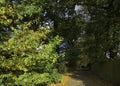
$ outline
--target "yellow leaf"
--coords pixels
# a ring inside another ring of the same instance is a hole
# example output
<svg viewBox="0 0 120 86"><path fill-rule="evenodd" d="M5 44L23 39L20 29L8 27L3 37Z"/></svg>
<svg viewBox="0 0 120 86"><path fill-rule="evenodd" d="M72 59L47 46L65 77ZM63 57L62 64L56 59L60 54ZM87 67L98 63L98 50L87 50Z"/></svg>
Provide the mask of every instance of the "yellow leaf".
<svg viewBox="0 0 120 86"><path fill-rule="evenodd" d="M7 19L8 24L9 23L12 23L12 19Z"/></svg>
<svg viewBox="0 0 120 86"><path fill-rule="evenodd" d="M2 19L6 19L8 18L4 15L2 16L0 16Z"/></svg>

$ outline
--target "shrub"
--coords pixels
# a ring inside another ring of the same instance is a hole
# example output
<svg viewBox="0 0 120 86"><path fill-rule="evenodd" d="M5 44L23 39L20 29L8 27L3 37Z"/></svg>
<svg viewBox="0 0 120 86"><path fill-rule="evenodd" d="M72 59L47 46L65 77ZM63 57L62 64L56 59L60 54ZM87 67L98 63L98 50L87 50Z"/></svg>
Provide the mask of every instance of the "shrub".
<svg viewBox="0 0 120 86"><path fill-rule="evenodd" d="M18 29L13 29L12 36L8 41L5 41L0 44L0 72L1 72L0 76L0 80L1 86L4 85L20 85L24 86L29 85L46 85L46 84L59 81L60 75L57 70L56 64L58 64L58 59L60 58L57 52L56 51L56 46L61 42L61 38L57 36L56 37L52 37L49 35L50 31L45 29L46 28L41 28L36 31L25 29L24 30L22 29L16 30Z"/></svg>

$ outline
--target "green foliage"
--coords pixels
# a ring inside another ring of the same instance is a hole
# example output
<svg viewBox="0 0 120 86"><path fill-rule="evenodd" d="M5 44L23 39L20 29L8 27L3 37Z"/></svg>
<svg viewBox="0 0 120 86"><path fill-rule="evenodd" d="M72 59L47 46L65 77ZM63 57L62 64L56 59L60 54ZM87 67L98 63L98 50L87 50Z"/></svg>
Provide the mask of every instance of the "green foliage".
<svg viewBox="0 0 120 86"><path fill-rule="evenodd" d="M7 0L1 0L0 3L0 33L0 81L0 85L6 86L11 85L20 85L24 86L29 85L35 86L42 85L46 85L50 83L57 82L60 80L61 74L59 74L58 70L58 66L59 62L57 61L61 58L56 51L57 47L60 43L63 40L58 36L53 36L51 31L41 26L41 15L43 15L42 11L44 10L43 8L44 4L44 0L35 0L37 1L31 0L28 1L24 0L13 0L15 1Z"/></svg>
<svg viewBox="0 0 120 86"><path fill-rule="evenodd" d="M120 1L118 0L109 0L111 1L105 0L79 0L73 1L75 0L64 1L60 0L58 3L57 1L55 6L51 6L51 9L47 8L47 12L46 17L48 17L51 19L53 19L54 23L55 33L65 38L66 46L66 54L67 60L71 63L73 63L70 65L75 65L77 60L81 61L78 63L81 64L86 65L89 63L95 63L103 61L106 59L106 53L107 51L111 53L111 54L115 51L119 52L119 48L120 40L119 41L120 35L120 30L119 26L120 18L120 9L119 4L120 6ZM77 14L76 14L74 9L75 5L77 5L81 7L80 12ZM117 55L113 55L112 58L113 58ZM54 13L51 12L54 10ZM109 50L112 49L112 51ZM58 9L59 7L59 11Z"/></svg>
<svg viewBox="0 0 120 86"><path fill-rule="evenodd" d="M86 15L90 15L90 20L86 22L86 26L84 30L85 33L81 36L77 43L79 43L76 45L80 45L77 47L81 48L79 57L81 61L82 61L86 64L87 63L95 63L100 62L106 60L106 51L113 55L115 49L116 52L119 52L119 48L120 40L119 41L120 35L120 30L119 25L120 18L118 10L120 10L120 8L119 7L115 7L120 3L115 3L119 0L112 0L108 1L100 0L91 0L93 1L85 0L87 1L82 3L84 4L82 6L88 10L85 11L89 13ZM117 55L115 54L110 58L113 58ZM112 50L112 51L109 50L113 49ZM93 2L95 3L92 3Z"/></svg>
<svg viewBox="0 0 120 86"><path fill-rule="evenodd" d="M0 3L1 4L5 4L5 0L1 0Z"/></svg>
<svg viewBox="0 0 120 86"><path fill-rule="evenodd" d="M51 32L43 28L41 28L36 31L30 30L19 30L13 29L12 38L11 38L7 41L2 43L0 46L0 72L1 70L0 78L2 82L5 85L24 85L24 86L32 84L33 85L37 85L39 84L56 82L59 78L58 77L60 76L56 68L57 61L59 57L56 51L56 47L61 41L61 39L57 36L48 38L47 36ZM48 41L47 43L45 42Z"/></svg>
<svg viewBox="0 0 120 86"><path fill-rule="evenodd" d="M109 53L111 48L113 54L113 50L119 52L120 36L120 23L119 25L120 19L120 9L119 4L120 6L120 0L109 0L111 1L105 0L65 0L67 1L60 0L56 1L52 0L27 0L29 1L23 0L13 0L15 1L7 0L1 0L0 3L0 41L0 59L1 82L7 82L11 84L16 84L16 85L20 84L21 80L25 78L26 79L22 81L24 85L30 83L38 78L44 77L44 79L40 81L33 82L33 84L45 84L51 82L55 82L59 76L57 68L62 72L65 68L66 71L65 64L58 64L64 59L61 57L59 57L56 51L57 47L60 43L61 39L58 37L60 36L64 38L65 46L65 51L66 59L71 65L83 65L85 66L90 63L100 62L105 60L105 54L107 50ZM50 31L43 28L41 23L45 23L46 21L50 23ZM78 13L75 10L75 5L80 6ZM32 76L35 78L28 81L28 76ZM8 76L10 78L4 78Z"/></svg>

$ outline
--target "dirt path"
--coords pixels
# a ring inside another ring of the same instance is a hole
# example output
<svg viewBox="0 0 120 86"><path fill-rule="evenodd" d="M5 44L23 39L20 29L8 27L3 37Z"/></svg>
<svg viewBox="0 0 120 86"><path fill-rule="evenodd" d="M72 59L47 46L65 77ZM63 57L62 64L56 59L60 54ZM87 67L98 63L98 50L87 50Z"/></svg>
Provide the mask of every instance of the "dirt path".
<svg viewBox="0 0 120 86"><path fill-rule="evenodd" d="M103 80L97 76L92 73L93 72L87 71L75 71L73 74L69 75L69 79L67 83L68 84L64 86L115 86L113 85L112 84L108 82Z"/></svg>

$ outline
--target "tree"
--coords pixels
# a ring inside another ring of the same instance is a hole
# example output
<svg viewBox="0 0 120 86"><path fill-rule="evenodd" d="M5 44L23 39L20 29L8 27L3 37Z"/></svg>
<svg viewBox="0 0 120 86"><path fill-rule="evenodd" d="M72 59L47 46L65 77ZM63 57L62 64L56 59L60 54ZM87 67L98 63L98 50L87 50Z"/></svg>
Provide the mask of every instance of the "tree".
<svg viewBox="0 0 120 86"><path fill-rule="evenodd" d="M118 0L109 0L111 1L105 0L90 0L92 1L85 0L84 2L82 1L78 3L83 6L87 14L90 15L90 19L87 23L86 21L86 28L84 30L85 32L81 39L85 40L84 41L83 44L82 41L78 43L82 44L84 45L80 47L82 51L84 53L80 55L80 58L83 57L90 60L88 62L92 63L101 62L99 61L104 61L106 58L106 53L108 52L110 53L110 57L113 58L116 56L119 51L119 45L120 41L119 38L120 34L119 23L120 20L119 19L120 16L118 15L119 13L120 8L118 6L120 3Z"/></svg>
<svg viewBox="0 0 120 86"><path fill-rule="evenodd" d="M66 1L61 0L59 1L54 1L54 5L48 6L48 8L46 8L46 15L47 19L52 19L54 22L55 33L65 38L67 55L66 56L71 59L72 62L76 57L81 60L82 59L86 61L85 63L93 63L101 61L104 61L106 58L106 52L110 52L110 57L112 58L116 56L118 54L116 54L119 50L119 26L119 16L119 9L120 11L119 4L120 4L119 0L109 0L111 1L105 0L90 0L92 1L86 0L80 0L72 1L74 0ZM75 10L75 5L81 6L82 8L81 7L82 10L76 14ZM76 56L71 55L71 52L76 53L77 56ZM87 18L84 17L87 16ZM68 2L67 4L65 3ZM79 53L78 51L79 48ZM72 59L70 58L73 57ZM59 7L59 11L58 9ZM79 43L79 47L78 45Z"/></svg>
<svg viewBox="0 0 120 86"><path fill-rule="evenodd" d="M0 50L0 73L1 71L0 78L0 85L24 85L22 86L31 85L46 85L50 83L57 82L59 81L60 75L58 69L59 62L61 58L56 51L57 47L60 43L63 40L58 36L53 36L51 31L42 26L41 25L40 15L42 15L42 10L43 2L45 2L40 0L34 1L35 0L30 1L22 0L21 1L17 0L12 1L10 0L3 0L1 1L0 2L0 7L1 11L0 18L2 19L0 22L1 28L0 26L1 33Z"/></svg>

